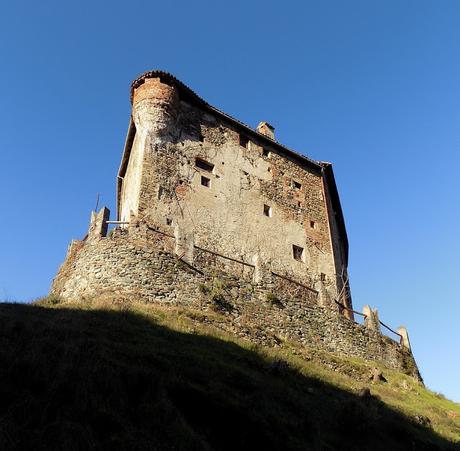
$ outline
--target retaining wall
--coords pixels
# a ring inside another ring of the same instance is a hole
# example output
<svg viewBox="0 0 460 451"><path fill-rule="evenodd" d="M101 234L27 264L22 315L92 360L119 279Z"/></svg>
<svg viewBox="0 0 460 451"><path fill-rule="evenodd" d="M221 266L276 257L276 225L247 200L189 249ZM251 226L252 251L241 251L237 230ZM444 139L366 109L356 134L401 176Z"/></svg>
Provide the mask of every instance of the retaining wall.
<svg viewBox="0 0 460 451"><path fill-rule="evenodd" d="M52 292L65 300L78 300L95 297L107 292L152 302L203 310L213 310L221 313L223 321L218 321L218 327L258 343L266 345L280 345L286 339L324 350L348 356L378 361L388 367L420 377L412 353L398 343L343 316L332 306L319 306L317 294L280 277L274 276L257 284L252 281L255 268L250 265L244 265L201 250L197 254L192 266L174 256L174 238L138 225L123 229L116 229L106 237L91 237L83 241L74 241L69 248L66 259L53 282Z"/></svg>

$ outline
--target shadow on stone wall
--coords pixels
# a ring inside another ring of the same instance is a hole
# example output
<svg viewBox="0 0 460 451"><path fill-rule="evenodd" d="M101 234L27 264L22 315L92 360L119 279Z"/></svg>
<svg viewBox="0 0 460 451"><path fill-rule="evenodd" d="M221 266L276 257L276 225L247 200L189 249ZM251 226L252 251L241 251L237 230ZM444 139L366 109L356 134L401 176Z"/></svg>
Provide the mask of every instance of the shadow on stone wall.
<svg viewBox="0 0 460 451"><path fill-rule="evenodd" d="M340 450L416 450L454 449L454 445L391 409L374 397L359 397L318 380L306 377L281 362L271 362L257 353L212 337L176 332L129 312L71 310L63 308L55 309L15 304L0 304L0 388L2 401L0 405L0 449L69 450L105 449L158 450L174 449L185 450L301 449Z"/></svg>

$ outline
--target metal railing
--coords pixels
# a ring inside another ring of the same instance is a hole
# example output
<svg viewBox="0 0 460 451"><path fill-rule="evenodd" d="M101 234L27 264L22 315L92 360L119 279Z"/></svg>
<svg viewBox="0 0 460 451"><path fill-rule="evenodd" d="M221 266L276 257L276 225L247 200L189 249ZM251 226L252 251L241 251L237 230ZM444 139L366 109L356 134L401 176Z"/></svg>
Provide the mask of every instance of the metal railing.
<svg viewBox="0 0 460 451"><path fill-rule="evenodd" d="M338 301L334 300L336 304L337 304L342 308L353 313L361 316L365 318L365 319L369 316L365 314L354 310L347 307ZM397 332L384 323L379 319L379 322L381 326L382 326L391 332L400 337L400 341L401 340L403 339L402 335Z"/></svg>
<svg viewBox="0 0 460 451"><path fill-rule="evenodd" d="M363 318L367 318L367 315L366 315L362 313L349 308L350 307L347 307L338 301L336 300L333 301L345 310L352 312L356 314L365 317Z"/></svg>
<svg viewBox="0 0 460 451"><path fill-rule="evenodd" d="M318 291L301 283L294 280L284 275L279 274L272 271L271 270L271 274L277 277L279 277L297 285L304 288L313 293L316 295L320 294L319 293Z"/></svg>
<svg viewBox="0 0 460 451"><path fill-rule="evenodd" d="M193 245L195 249L202 251L233 262L255 269L255 265L230 257L224 255L196 245ZM290 278L290 277L271 271L271 274L277 277L281 278L301 287L317 295L319 295L318 291L299 282ZM204 272L189 263L182 258L185 254L184 252L182 255L175 257L180 261L195 271L204 276L206 275ZM349 311L366 319L367 315L350 308L336 300L334 300L335 303L345 310ZM162 231L151 226L147 226L148 229L159 234L175 239L175 236ZM399 337L403 339L402 335L397 332L384 323L379 319L380 325ZM117 223L114 220L113 223Z"/></svg>
<svg viewBox="0 0 460 451"><path fill-rule="evenodd" d="M194 248L204 252L206 252L219 257L241 264L248 267L255 268L255 265L239 260L221 254L204 248L202 248L194 244Z"/></svg>

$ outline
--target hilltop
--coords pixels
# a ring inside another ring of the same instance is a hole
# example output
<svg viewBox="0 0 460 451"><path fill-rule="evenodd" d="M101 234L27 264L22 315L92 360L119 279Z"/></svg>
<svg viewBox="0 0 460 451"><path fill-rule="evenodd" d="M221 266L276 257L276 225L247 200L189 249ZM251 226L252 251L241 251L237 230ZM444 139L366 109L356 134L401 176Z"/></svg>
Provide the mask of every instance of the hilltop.
<svg viewBox="0 0 460 451"><path fill-rule="evenodd" d="M412 377L384 368L374 362L342 357L284 342L282 349L260 347L226 333L213 326L215 318L226 316L220 313L196 311L101 298L90 303L60 304L54 299L45 299L31 305L17 304L0 304L0 388L3 401L0 405L0 449L69 450L108 449L157 450L294 449L341 450L413 450L460 449L460 406L425 388Z"/></svg>

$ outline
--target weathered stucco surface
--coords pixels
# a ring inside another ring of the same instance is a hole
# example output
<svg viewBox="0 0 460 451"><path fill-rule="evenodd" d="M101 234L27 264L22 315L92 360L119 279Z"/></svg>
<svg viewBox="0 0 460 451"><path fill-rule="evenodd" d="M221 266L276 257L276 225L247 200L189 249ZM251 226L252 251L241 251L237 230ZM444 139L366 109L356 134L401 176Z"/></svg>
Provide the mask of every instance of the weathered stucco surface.
<svg viewBox="0 0 460 451"><path fill-rule="evenodd" d="M261 142L263 138L248 137L244 131L206 111L181 99L177 89L161 82L159 78L151 78L135 90L133 98L133 118L135 132L126 170L121 173L120 221L129 221L133 218L143 219L153 226L167 229L178 237L179 245L187 258L193 259L193 244L198 245L258 266L260 277L271 271L287 275L319 291L321 300L325 304L337 299L342 287L342 277L346 270L346 264L340 254L340 240L335 228L330 225L335 219L328 211L322 168L287 158L274 143ZM294 245L302 249L301 259L295 259L292 254ZM351 306L349 296L343 296L342 302Z"/></svg>
<svg viewBox="0 0 460 451"><path fill-rule="evenodd" d="M140 188L142 177L142 169L143 165L145 144L140 135L136 135L132 147L130 160L129 160L123 185L122 184L121 203L120 202L121 209L120 215L122 221L129 221L131 216L131 212L138 212Z"/></svg>

